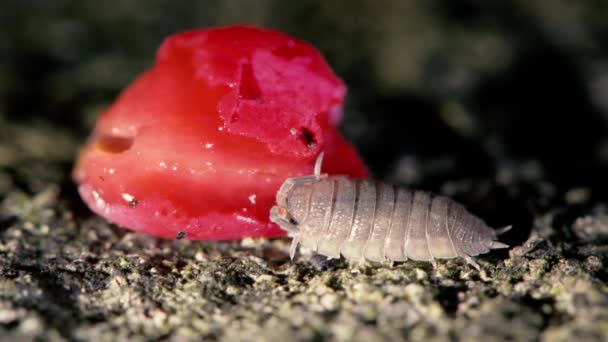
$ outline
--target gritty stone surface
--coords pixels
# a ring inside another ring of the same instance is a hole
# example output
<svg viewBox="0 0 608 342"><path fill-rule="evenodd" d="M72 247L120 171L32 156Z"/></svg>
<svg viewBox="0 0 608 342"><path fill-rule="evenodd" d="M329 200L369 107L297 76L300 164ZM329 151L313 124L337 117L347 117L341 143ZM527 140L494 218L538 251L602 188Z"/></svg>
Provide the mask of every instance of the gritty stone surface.
<svg viewBox="0 0 608 342"><path fill-rule="evenodd" d="M547 219L539 216L531 234L534 238L513 249L511 255L494 253L477 259L483 270L478 272L459 259L441 261L435 271L429 263L407 262L393 266L332 260L317 268L305 254L292 263L288 256L288 239L247 239L231 242L197 242L182 240L162 240L121 229L88 212L80 202L71 184L37 180L20 186L26 178L16 176L14 170L27 174L28 162L1 174L8 185L0 204L0 334L4 339L25 340L41 337L47 340L164 340L185 341L205 338L229 341L276 340L289 335L294 340L381 341L407 338L413 340L483 340L490 336L496 339L563 341L575 338L600 339L608 335L608 296L605 265L608 248L605 239L587 239L605 236L606 214L601 209L574 219L567 229L581 240L563 240L540 234ZM37 160L46 168L63 168L60 160L53 156L51 161ZM3 141L4 148L18 148Z"/></svg>

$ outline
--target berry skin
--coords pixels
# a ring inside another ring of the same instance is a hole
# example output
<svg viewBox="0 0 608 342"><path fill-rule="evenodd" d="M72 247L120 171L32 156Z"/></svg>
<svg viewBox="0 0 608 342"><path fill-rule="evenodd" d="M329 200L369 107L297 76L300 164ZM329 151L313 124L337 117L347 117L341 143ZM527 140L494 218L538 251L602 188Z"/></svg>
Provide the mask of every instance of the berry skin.
<svg viewBox="0 0 608 342"><path fill-rule="evenodd" d="M269 210L274 203L277 190L286 178L311 174L318 153L325 151L324 172L364 177L368 172L357 154L336 129L342 113L341 108L346 89L313 46L282 33L253 27L234 26L188 31L169 37L158 50L156 64L127 87L111 107L99 117L91 137L79 156L73 175L82 198L94 212L121 226L160 237L208 240L238 239L244 237L273 237L285 235L284 231L269 221Z"/></svg>

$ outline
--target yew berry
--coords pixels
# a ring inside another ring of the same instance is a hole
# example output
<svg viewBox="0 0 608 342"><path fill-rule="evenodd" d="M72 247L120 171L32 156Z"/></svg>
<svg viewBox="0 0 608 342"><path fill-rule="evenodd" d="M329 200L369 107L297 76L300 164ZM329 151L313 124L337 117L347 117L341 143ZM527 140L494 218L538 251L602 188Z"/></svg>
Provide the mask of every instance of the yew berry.
<svg viewBox="0 0 608 342"><path fill-rule="evenodd" d="M159 49L155 65L131 84L108 110L100 116L88 143L80 154L73 176L83 199L94 212L121 226L162 237L215 240L262 236L271 237L284 235L284 231L269 221L269 211L274 202L277 190L286 178L311 174L316 157L320 152L325 151L324 172L364 177L367 170L354 150L336 130L346 89L313 46L281 33L258 28L237 26L189 31L168 38Z"/></svg>

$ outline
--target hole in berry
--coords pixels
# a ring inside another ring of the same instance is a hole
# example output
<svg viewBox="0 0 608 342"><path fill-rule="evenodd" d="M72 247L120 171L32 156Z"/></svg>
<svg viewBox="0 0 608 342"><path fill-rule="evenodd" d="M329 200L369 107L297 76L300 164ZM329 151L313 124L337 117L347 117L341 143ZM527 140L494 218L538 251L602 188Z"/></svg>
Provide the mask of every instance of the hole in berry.
<svg viewBox="0 0 608 342"><path fill-rule="evenodd" d="M256 100L260 98L262 94L257 81L254 74L252 66L250 63L246 62L241 64L240 77L239 94L239 98L247 100Z"/></svg>
<svg viewBox="0 0 608 342"><path fill-rule="evenodd" d="M96 144L98 148L104 152L109 153L116 154L124 152L130 149L134 141L133 137L120 136L107 134L102 134L96 138Z"/></svg>
<svg viewBox="0 0 608 342"><path fill-rule="evenodd" d="M235 113L233 114L232 114L230 119L230 123L236 123L239 119L239 114Z"/></svg>
<svg viewBox="0 0 608 342"><path fill-rule="evenodd" d="M307 128L301 128L299 134L299 138L307 147L311 148L315 146L316 146L316 140L314 134Z"/></svg>

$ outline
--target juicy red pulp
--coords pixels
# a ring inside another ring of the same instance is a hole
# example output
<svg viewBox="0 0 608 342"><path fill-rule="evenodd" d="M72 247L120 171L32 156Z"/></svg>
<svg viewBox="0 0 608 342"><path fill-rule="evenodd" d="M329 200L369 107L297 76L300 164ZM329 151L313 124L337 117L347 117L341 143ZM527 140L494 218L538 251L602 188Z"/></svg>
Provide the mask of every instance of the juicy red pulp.
<svg viewBox="0 0 608 342"><path fill-rule="evenodd" d="M125 90L111 107L100 116L89 143L81 152L74 174L81 196L93 211L113 222L128 228L164 237L184 236L191 239L234 239L246 236L279 236L285 234L267 218L277 190L286 178L311 174L316 156L325 150L323 171L332 174L346 174L358 177L365 176L366 170L353 148L344 140L335 127L339 119L345 88L313 47L281 33L250 27L227 27L189 31L169 37L159 49L156 64Z"/></svg>

